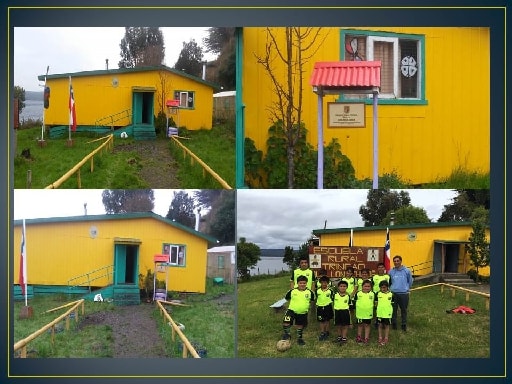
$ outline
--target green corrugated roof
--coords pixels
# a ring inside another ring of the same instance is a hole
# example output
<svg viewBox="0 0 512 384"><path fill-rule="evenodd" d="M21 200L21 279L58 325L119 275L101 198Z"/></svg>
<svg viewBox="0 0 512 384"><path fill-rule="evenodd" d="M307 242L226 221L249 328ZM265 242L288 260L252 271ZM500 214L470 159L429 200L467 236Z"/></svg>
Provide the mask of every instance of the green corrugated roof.
<svg viewBox="0 0 512 384"><path fill-rule="evenodd" d="M152 218L204 239L212 243L216 243L217 239L197 231L191 228L174 221L165 218L152 212L141 212L137 213L115 214L93 215L74 216L64 217L41 218L31 219L25 219L26 224L50 224L55 223L78 222L100 221L133 219L146 218ZM12 225L17 226L22 225L22 220L14 220Z"/></svg>
<svg viewBox="0 0 512 384"><path fill-rule="evenodd" d="M326 229L315 229L312 231L314 235L324 234L347 233L352 230L360 232L368 231L385 230L388 228L391 230L396 229L410 229L429 228L452 227L467 226L471 226L471 222L437 222L435 223L411 224L403 225L381 226L359 227L338 228Z"/></svg>
<svg viewBox="0 0 512 384"><path fill-rule="evenodd" d="M73 77L82 77L95 76L119 74L143 72L164 70L173 74L190 79L194 81L208 86L216 90L220 90L222 88L218 85L200 78L172 68L163 65L161 66L154 66L130 68L108 69L103 70L83 71L79 72L45 75L39 75L37 80L44 81L45 77L48 79L69 78L69 76Z"/></svg>

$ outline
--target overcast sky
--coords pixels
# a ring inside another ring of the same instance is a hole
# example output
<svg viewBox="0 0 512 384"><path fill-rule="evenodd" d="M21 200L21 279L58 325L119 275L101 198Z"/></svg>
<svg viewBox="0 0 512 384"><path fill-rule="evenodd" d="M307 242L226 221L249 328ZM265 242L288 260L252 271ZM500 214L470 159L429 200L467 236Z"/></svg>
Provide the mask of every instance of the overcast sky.
<svg viewBox="0 0 512 384"><path fill-rule="evenodd" d="M105 210L102 202L102 196L103 189L57 189L53 190L49 189L14 189L13 214L15 220L19 219L59 217L84 215L84 204L87 203L87 215L105 214ZM180 190L154 189L155 205L153 212L164 217L167 215L169 207L173 199L174 193ZM191 195L194 190L186 191Z"/></svg>
<svg viewBox="0 0 512 384"><path fill-rule="evenodd" d="M47 27L43 28L23 27L14 28L14 54L13 61L14 85L20 86L27 91L41 91L43 82L39 82L37 77L46 73L47 66L49 66L49 74L55 74L107 69L105 59L109 59L109 69L117 69L120 58L120 43L124 35L124 27L97 28L93 27ZM173 67L185 42L195 39L198 45L203 46L203 38L207 36L208 27L170 28L161 28L164 37L165 55L165 65ZM204 59L210 61L216 58L210 53L205 53Z"/></svg>
<svg viewBox="0 0 512 384"><path fill-rule="evenodd" d="M359 212L360 206L366 204L368 190L237 190L237 238L242 237L264 249L273 248L283 249L286 245L297 249L309 238L313 229L322 229L327 219L327 228L343 228L360 227L364 225ZM426 190L416 189L408 190L412 205L424 208L429 218L433 221L437 221L445 205L450 204L457 193L451 190Z"/></svg>

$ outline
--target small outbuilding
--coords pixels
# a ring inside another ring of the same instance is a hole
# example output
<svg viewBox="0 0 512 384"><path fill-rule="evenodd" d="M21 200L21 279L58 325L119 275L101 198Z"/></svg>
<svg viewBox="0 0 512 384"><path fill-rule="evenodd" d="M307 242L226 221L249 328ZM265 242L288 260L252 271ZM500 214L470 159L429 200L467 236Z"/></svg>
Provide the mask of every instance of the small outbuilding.
<svg viewBox="0 0 512 384"><path fill-rule="evenodd" d="M208 259L207 272L207 277L231 284L234 284L236 270L235 255L235 245L229 246L219 246L208 249L207 254Z"/></svg>

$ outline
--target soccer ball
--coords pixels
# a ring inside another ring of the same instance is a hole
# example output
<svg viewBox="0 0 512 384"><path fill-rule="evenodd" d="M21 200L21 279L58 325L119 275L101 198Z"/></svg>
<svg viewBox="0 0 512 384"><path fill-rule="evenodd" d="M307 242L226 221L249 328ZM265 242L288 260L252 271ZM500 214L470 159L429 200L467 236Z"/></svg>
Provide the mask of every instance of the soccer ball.
<svg viewBox="0 0 512 384"><path fill-rule="evenodd" d="M279 340L276 346L278 351L283 352L291 348L291 344L290 340Z"/></svg>
<svg viewBox="0 0 512 384"><path fill-rule="evenodd" d="M127 138L128 136L126 132L122 132L120 135L121 138Z"/></svg>

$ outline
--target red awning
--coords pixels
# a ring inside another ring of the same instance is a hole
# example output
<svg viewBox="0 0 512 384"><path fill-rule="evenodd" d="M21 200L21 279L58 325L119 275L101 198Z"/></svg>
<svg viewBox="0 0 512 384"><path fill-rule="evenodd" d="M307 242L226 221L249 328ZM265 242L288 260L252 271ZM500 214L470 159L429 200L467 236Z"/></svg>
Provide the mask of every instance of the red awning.
<svg viewBox="0 0 512 384"><path fill-rule="evenodd" d="M169 262L169 255L155 254L154 257L154 263L161 262Z"/></svg>
<svg viewBox="0 0 512 384"><path fill-rule="evenodd" d="M360 89L367 87L380 87L380 75L381 61L339 61L337 62L316 62L310 80L310 85L317 87L327 88L331 89L336 88L350 89L352 87Z"/></svg>

